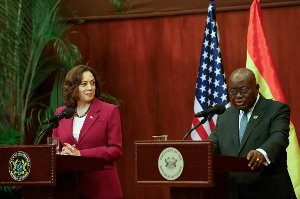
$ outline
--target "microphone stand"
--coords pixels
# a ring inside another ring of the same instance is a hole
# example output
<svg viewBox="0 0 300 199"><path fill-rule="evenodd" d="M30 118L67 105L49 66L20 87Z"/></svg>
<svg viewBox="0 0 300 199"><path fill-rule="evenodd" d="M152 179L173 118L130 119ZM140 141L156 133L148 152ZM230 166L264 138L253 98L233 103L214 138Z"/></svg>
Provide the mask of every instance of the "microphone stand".
<svg viewBox="0 0 300 199"><path fill-rule="evenodd" d="M35 145L39 144L46 131L50 130L51 129L57 128L59 126L58 121L57 122L51 123L50 126L41 131L37 136L34 142L34 146Z"/></svg>
<svg viewBox="0 0 300 199"><path fill-rule="evenodd" d="M201 123L199 123L195 126L188 132L186 134L183 139L183 140L187 140L186 139L190 134L190 133L201 125L205 123L207 121L208 117L203 117L205 118L201 121L199 122Z"/></svg>

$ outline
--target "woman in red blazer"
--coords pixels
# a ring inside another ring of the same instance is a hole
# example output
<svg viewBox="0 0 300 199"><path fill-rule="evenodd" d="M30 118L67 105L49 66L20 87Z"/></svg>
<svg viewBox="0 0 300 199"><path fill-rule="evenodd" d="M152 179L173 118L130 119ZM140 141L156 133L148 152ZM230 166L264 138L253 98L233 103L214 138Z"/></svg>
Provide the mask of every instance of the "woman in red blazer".
<svg viewBox="0 0 300 199"><path fill-rule="evenodd" d="M115 162L122 154L123 150L122 145L122 140L120 116L118 108L114 105L103 102L99 100L101 90L95 70L89 66L79 65L70 70L65 79L64 88L64 101L67 105L56 110L56 114L61 113L65 108L70 107L74 109L75 115L69 119L61 119L59 127L53 130L53 137L59 137L63 146L61 152L62 155L86 156L104 158L105 162L105 166L103 171L82 172L79 178L79 197L83 199L111 199L122 198L123 196Z"/></svg>

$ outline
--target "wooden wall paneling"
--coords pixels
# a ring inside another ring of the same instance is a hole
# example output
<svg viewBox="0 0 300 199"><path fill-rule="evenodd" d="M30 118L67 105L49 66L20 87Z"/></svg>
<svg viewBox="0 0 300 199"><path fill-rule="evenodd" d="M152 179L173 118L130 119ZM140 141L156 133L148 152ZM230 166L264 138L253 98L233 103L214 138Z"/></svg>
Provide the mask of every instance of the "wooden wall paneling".
<svg viewBox="0 0 300 199"><path fill-rule="evenodd" d="M61 16L70 20L76 20L80 19L87 20L102 20L140 18L166 16L172 16L188 14L192 14L207 13L207 8L210 0L184 0L186 1L178 0L125 0L121 2L130 2L130 9L126 9L124 5L121 13L107 1L91 0L87 1L77 0L62 0L60 4L61 9L60 12ZM215 3L218 11L225 11L248 10L253 0L215 0ZM263 8L300 5L300 0L261 0L260 3Z"/></svg>
<svg viewBox="0 0 300 199"><path fill-rule="evenodd" d="M297 7L287 7L279 9L268 9L263 13L265 33L276 68L279 75L279 80L281 85L287 102L290 106L291 110L291 116L294 123L299 140L300 140L300 118L298 114L300 110L300 106L298 104L300 97L300 93L296 91L300 84L299 78L300 72L298 61L297 61L300 55L300 40L298 35L300 35L300 26L299 22L300 18L300 6Z"/></svg>
<svg viewBox="0 0 300 199"><path fill-rule="evenodd" d="M153 48L154 43L151 34L148 30L147 23L151 26L152 22L148 20L136 21L135 20L127 23L124 21L119 21L110 23L111 31L111 46L108 50L107 58L115 64L111 67L106 67L105 74L109 74L113 73L115 75L107 75L107 86L115 84L114 88L108 87L108 91L113 90L112 94L125 101L120 108L122 115L122 125L124 150L124 154L118 165L120 169L120 177L122 181L122 185L125 196L136 198L141 198L145 195L146 198L159 198L163 191L163 187L154 187L155 191L151 188L147 187L136 187L134 183L134 148L133 141L141 139L151 139L151 132L157 132L156 114L158 115L157 99L156 98L158 92L157 87L157 73L155 64L152 60Z"/></svg>
<svg viewBox="0 0 300 199"><path fill-rule="evenodd" d="M159 85L158 102L159 110L158 121L160 134L168 134L170 139L182 139L184 135L190 128L191 124L187 125L182 118L192 118L192 109L189 111L185 110L187 104L193 104L193 95L195 92L195 88L197 73L194 73L194 66L197 66L199 61L199 42L196 51L198 52L195 60L193 44L195 41L190 39L194 34L203 32L201 31L191 31L194 27L194 21L199 19L193 18L192 20L181 17L175 17L173 18L165 18L160 19L161 23L161 32L159 36L160 51L157 52L157 64ZM191 84L195 86L189 87L186 86Z"/></svg>
<svg viewBox="0 0 300 199"><path fill-rule="evenodd" d="M141 198L168 198L169 194L168 187L137 187L134 183L134 154L133 141L151 139L151 136L163 133L169 135L169 139L180 140L191 127L196 79L204 30L206 14L198 15L187 15L172 17L87 22L73 27L79 33L70 36L71 41L78 45L84 57L85 62L89 60L89 65L96 68L102 76L104 90L124 101L120 108L122 124L124 151L122 158L118 162L118 168L124 194L124 198L136 199ZM299 20L300 6L280 8L263 9L264 28L287 102L291 106L294 123L300 139L300 118L297 114L299 95L298 91L300 70L297 66L300 40L299 36ZM225 72L228 77L233 70L240 67L245 67L246 59L246 41L249 15L249 11L238 11L217 13L217 19L219 27L221 40L220 45Z"/></svg>
<svg viewBox="0 0 300 199"><path fill-rule="evenodd" d="M220 39L220 47L222 59L222 63L224 68L225 73L227 82L228 84L229 77L232 72L237 68L246 67L246 57L247 51L246 53L247 39L247 31L249 19L249 11L238 11L240 12L235 12L217 13L216 18L217 16L217 21L219 29Z"/></svg>

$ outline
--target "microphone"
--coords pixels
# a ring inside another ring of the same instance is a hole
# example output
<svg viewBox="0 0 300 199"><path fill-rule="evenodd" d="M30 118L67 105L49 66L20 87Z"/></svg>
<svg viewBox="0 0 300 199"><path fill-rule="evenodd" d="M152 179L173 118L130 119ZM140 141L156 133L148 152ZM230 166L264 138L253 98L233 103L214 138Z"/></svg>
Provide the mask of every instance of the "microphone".
<svg viewBox="0 0 300 199"><path fill-rule="evenodd" d="M224 104L216 104L214 107L204 110L195 114L194 117L206 117L211 114L220 114L224 113L226 109Z"/></svg>
<svg viewBox="0 0 300 199"><path fill-rule="evenodd" d="M73 109L71 108L67 108L65 109L59 114L55 115L52 117L43 121L42 124L46 124L57 123L62 119L64 118L68 119L72 117L74 113Z"/></svg>

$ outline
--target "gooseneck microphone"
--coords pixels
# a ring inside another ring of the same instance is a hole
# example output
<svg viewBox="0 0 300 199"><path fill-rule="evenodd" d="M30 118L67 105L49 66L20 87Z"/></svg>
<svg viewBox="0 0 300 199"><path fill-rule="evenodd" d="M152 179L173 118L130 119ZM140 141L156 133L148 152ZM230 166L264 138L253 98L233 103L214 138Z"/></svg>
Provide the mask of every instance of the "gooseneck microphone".
<svg viewBox="0 0 300 199"><path fill-rule="evenodd" d="M72 117L74 113L73 109L71 108L67 108L65 109L59 114L55 115L52 117L43 121L42 124L46 124L57 123L62 119L64 118L68 119Z"/></svg>
<svg viewBox="0 0 300 199"><path fill-rule="evenodd" d="M220 114L224 113L226 109L224 104L216 104L214 107L204 110L195 114L194 117L206 117L211 114Z"/></svg>
<svg viewBox="0 0 300 199"><path fill-rule="evenodd" d="M59 124L59 121L64 118L68 119L72 117L74 113L74 112L72 108L66 108L59 114L55 115L52 117L43 121L42 124L50 124L50 126L43 130L39 133L38 133L34 142L34 144L39 144L42 138L46 132L47 131L51 129L57 128Z"/></svg>
<svg viewBox="0 0 300 199"><path fill-rule="evenodd" d="M190 133L201 125L205 123L207 120L209 115L212 114L222 114L224 113L226 109L224 104L216 104L214 107L204 110L195 114L194 117L203 117L203 119L189 131L187 132L183 139L183 140L187 140L186 139L190 134Z"/></svg>

